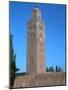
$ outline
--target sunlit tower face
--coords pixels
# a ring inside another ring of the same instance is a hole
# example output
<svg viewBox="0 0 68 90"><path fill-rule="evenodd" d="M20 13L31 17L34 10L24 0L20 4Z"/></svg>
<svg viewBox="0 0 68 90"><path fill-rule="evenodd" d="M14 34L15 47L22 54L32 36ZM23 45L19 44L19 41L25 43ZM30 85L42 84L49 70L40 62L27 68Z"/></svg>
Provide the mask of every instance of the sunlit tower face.
<svg viewBox="0 0 68 90"><path fill-rule="evenodd" d="M34 8L32 12L32 19L28 22L28 26L27 39L27 71L29 74L44 73L45 73L46 69L45 68L45 27L41 17L41 13L39 9L40 8Z"/></svg>

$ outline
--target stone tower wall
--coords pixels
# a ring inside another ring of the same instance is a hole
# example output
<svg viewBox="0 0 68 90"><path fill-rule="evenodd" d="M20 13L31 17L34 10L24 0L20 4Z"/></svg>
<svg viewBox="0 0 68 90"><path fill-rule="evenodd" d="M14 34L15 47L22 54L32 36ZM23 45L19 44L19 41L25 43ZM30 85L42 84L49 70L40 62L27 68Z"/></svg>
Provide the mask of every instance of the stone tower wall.
<svg viewBox="0 0 68 90"><path fill-rule="evenodd" d="M41 18L41 13L39 9L40 8L34 8L33 12L32 13L32 19L28 22L28 26L27 39L27 71L29 74L44 73L45 73L45 35L44 28L45 30L43 22Z"/></svg>
<svg viewBox="0 0 68 90"><path fill-rule="evenodd" d="M54 73L53 71L53 73L39 74L36 75L32 77L28 76L30 75L21 76L17 76L15 80L13 88L27 87L31 87L42 86L48 86L61 85L66 85L66 76L65 72L56 72Z"/></svg>

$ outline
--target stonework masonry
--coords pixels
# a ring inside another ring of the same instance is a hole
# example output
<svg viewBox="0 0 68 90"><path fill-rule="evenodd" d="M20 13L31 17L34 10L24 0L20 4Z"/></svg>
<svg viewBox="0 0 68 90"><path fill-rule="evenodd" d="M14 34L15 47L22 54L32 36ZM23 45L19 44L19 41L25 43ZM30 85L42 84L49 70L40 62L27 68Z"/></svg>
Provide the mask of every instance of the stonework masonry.
<svg viewBox="0 0 68 90"><path fill-rule="evenodd" d="M66 85L66 76L65 72L49 72L51 73L47 73L43 74L45 73L39 74L34 75L36 76L31 77L28 75L21 76L21 75L16 77L13 88L17 88L26 87L36 87L40 86L38 87L43 86L48 86L61 85Z"/></svg>
<svg viewBox="0 0 68 90"><path fill-rule="evenodd" d="M41 13L39 9L40 8L34 8L32 14L32 19L28 22L28 26L27 39L27 72L32 75L33 74L41 73L45 73L45 69L46 71L45 67L46 65L45 64L45 59L46 61L45 56L45 27L41 17Z"/></svg>
<svg viewBox="0 0 68 90"><path fill-rule="evenodd" d="M43 22L41 17L41 13L39 9L40 8L34 8L32 13L32 17L30 21L28 23L27 39L27 65L26 65L27 67L26 74L24 75L20 73L18 76L16 73L16 76L13 87L11 88L15 88L28 87L48 86L61 85L66 85L66 73L64 72L46 72L46 61L45 46L45 26Z"/></svg>

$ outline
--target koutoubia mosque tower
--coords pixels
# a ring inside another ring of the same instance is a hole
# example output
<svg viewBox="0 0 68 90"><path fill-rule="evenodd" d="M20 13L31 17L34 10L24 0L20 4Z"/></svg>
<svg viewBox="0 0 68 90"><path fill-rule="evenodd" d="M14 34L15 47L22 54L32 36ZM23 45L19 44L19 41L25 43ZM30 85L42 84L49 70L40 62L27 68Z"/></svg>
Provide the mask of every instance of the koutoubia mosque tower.
<svg viewBox="0 0 68 90"><path fill-rule="evenodd" d="M44 73L45 73L46 69L45 70L46 65L45 60L46 62L45 53L45 26L43 21L42 20L41 12L40 12L39 8L35 7L32 12L32 17L30 21L28 23L27 40L27 73L31 74Z"/></svg>
<svg viewBox="0 0 68 90"><path fill-rule="evenodd" d="M54 72L48 71L47 73L46 68L46 51L45 47L46 43L45 36L46 32L45 29L46 31L45 25L43 21L40 9L36 6L32 11L32 15L30 20L28 21L27 28L27 61L26 68L26 72L20 73L16 73L16 77L14 81L14 86L13 84L12 89L15 88L13 89L18 88L32 87L36 87L51 86L60 86L64 85L62 86L66 85L66 72Z"/></svg>
<svg viewBox="0 0 68 90"><path fill-rule="evenodd" d="M14 82L14 86L11 88L15 87L13 88L29 87L33 87L44 86L51 86L55 85L53 86L62 85L66 85L66 76L65 72L46 72L46 56L45 43L46 45L45 34L46 34L45 31L46 30L45 27L44 23L42 18L40 9L37 7L35 7L32 12L32 14L31 18L28 22L27 31L27 63L26 68L27 66L26 70L27 69L26 73L18 73L16 77Z"/></svg>

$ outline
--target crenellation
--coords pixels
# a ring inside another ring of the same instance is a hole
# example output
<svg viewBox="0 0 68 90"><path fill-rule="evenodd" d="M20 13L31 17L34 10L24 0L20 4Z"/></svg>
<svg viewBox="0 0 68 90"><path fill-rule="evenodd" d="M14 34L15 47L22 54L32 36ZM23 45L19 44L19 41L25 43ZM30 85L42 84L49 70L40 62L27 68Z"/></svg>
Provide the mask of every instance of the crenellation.
<svg viewBox="0 0 68 90"><path fill-rule="evenodd" d="M57 85L64 85L67 83L65 81L66 77L65 79L66 75L65 77L65 72L52 72L48 73L43 73L34 75L30 76L32 75L18 76L15 80L15 82L13 88L16 87L30 87L43 86L50 86L54 85L52 86Z"/></svg>

